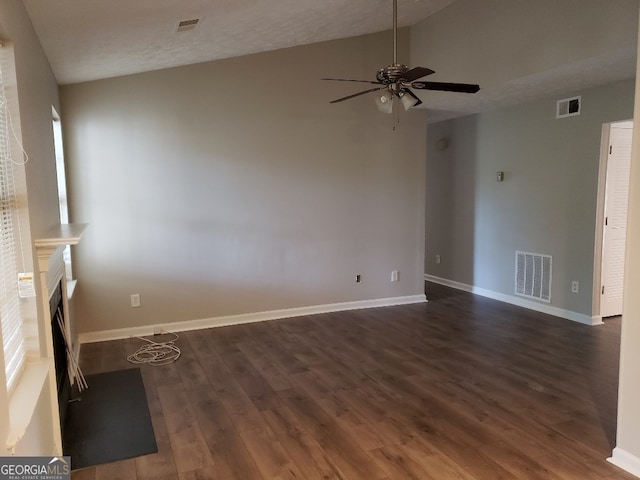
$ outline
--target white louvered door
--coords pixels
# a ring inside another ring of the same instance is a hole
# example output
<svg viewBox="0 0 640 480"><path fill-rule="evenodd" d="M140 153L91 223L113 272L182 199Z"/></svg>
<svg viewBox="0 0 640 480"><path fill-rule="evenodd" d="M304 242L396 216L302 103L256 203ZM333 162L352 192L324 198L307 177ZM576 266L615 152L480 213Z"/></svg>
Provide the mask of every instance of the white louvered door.
<svg viewBox="0 0 640 480"><path fill-rule="evenodd" d="M631 157L631 147L633 127L633 122L626 122L612 125L610 131L610 148L607 163L606 194L605 203L605 221L603 241L601 300L601 317L608 317L622 314L626 230L629 187L629 176Z"/></svg>

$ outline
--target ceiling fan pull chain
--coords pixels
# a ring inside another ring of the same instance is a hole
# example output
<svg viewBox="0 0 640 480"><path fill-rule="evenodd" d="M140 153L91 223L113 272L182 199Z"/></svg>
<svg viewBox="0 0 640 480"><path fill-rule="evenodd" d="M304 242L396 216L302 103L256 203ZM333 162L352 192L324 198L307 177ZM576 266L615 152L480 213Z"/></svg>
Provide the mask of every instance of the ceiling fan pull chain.
<svg viewBox="0 0 640 480"><path fill-rule="evenodd" d="M394 94L393 100L394 104L393 113L394 111L393 120L393 131L395 131L397 126L399 126L400 122L400 110L398 107L398 99Z"/></svg>

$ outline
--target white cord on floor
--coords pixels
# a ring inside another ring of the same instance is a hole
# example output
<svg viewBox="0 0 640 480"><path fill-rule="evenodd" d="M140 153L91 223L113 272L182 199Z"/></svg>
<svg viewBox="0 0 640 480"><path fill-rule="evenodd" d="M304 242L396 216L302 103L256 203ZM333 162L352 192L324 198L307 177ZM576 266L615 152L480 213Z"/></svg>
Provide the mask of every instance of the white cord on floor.
<svg viewBox="0 0 640 480"><path fill-rule="evenodd" d="M143 337L135 336L135 337L148 343L141 347L135 352L127 357L128 362L135 364L149 364L155 366L167 365L176 361L181 356L181 351L175 344L179 337L175 332L167 332L175 337L172 340L164 342L156 342Z"/></svg>

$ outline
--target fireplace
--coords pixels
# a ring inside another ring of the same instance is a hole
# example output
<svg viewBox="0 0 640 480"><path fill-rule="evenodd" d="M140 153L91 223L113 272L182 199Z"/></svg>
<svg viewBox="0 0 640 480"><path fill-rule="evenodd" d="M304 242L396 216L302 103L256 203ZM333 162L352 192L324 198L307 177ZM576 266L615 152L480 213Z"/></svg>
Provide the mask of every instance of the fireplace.
<svg viewBox="0 0 640 480"><path fill-rule="evenodd" d="M76 245L79 241L86 224L65 224L55 226L42 237L34 240L34 244L37 254L41 293L41 306L43 314L37 329L41 335L41 357L48 360L47 379L47 391L51 407L50 417L53 448L50 453L57 456L62 456L62 426L66 417L67 407L71 392L71 382L78 385L75 355L67 356L67 344L64 339L71 339L70 330L66 278L64 274L63 246ZM62 315L62 330L56 317ZM71 370L73 378L69 377Z"/></svg>

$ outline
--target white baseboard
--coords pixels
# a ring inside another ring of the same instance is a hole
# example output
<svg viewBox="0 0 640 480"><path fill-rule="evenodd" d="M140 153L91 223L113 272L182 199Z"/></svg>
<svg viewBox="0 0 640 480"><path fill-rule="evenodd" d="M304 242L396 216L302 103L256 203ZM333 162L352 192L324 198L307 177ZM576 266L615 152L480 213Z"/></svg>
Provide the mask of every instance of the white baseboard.
<svg viewBox="0 0 640 480"><path fill-rule="evenodd" d="M611 463L628 472L640 478L640 458L618 447L615 447L610 458L606 459Z"/></svg>
<svg viewBox="0 0 640 480"><path fill-rule="evenodd" d="M151 335L158 329L168 332L177 332L249 323L326 313L371 308L419 303L423 303L427 301L425 294L418 295L329 304L244 314L224 316L202 319L118 329L80 333L79 338L80 344L128 338L134 336L144 336Z"/></svg>
<svg viewBox="0 0 640 480"><path fill-rule="evenodd" d="M450 280L427 274L425 274L425 280L483 296L532 310L567 319L580 323L588 325L599 325L603 323L601 317L597 316L592 317L587 315L539 303L521 298L514 295L509 295Z"/></svg>
<svg viewBox="0 0 640 480"><path fill-rule="evenodd" d="M428 274L424 275L425 280L431 282L468 292L473 293L473 287L470 285L455 281L443 278Z"/></svg>

